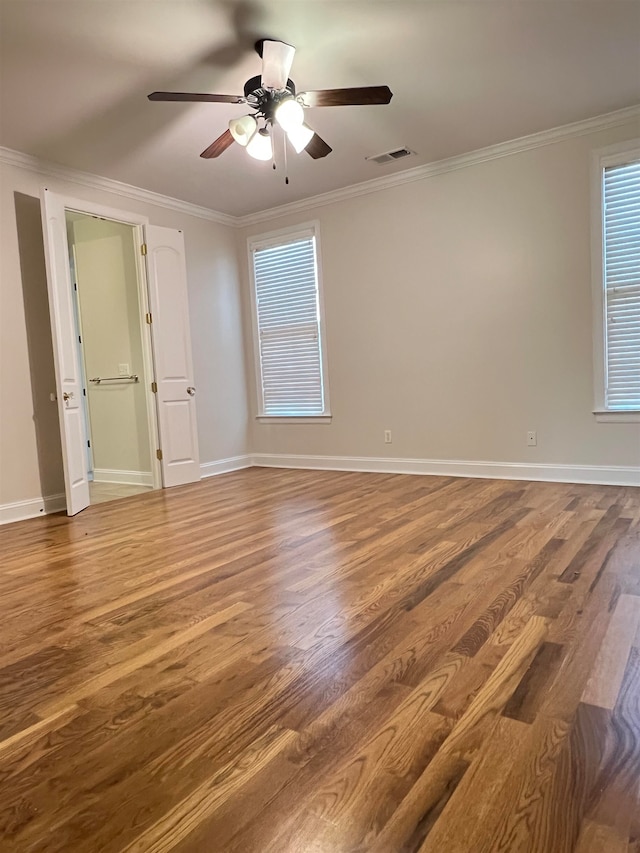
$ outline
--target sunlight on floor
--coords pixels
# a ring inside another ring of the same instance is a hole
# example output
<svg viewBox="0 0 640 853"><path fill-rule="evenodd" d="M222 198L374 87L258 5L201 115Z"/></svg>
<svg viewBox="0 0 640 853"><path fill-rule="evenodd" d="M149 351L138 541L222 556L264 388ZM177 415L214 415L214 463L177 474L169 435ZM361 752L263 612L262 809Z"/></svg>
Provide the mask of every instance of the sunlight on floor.
<svg viewBox="0 0 640 853"><path fill-rule="evenodd" d="M90 497L92 505L138 494L152 490L152 486L137 485L114 483L90 482Z"/></svg>

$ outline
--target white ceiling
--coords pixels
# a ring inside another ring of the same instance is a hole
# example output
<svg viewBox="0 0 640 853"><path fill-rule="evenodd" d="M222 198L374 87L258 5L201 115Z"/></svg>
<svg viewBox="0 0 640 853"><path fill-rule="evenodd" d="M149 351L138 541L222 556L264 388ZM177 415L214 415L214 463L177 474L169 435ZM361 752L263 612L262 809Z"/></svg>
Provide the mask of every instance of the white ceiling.
<svg viewBox="0 0 640 853"><path fill-rule="evenodd" d="M0 144L44 159L142 187L234 215L246 214L546 129L640 103L640 2L629 0L524 0L448 2L389 0L119 0L0 0ZM298 90L388 84L395 95L389 106L319 108L307 111L307 120L335 150L326 159L314 161L306 154L289 156L290 186L284 186L284 173L254 160L235 144L219 160L204 161L198 154L225 129L230 118L247 112L244 106L210 104L149 103L145 95L156 89L241 94L245 80L260 73L260 60L251 47L258 36L276 37L298 47L291 75ZM364 157L402 146L415 150L419 155L384 167L366 162Z"/></svg>

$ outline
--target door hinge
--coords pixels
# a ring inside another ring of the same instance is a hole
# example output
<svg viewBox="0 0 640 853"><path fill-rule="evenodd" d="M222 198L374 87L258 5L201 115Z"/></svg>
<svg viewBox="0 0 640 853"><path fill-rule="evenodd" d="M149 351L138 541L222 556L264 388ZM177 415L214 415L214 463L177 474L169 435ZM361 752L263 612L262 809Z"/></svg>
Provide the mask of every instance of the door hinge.
<svg viewBox="0 0 640 853"><path fill-rule="evenodd" d="M150 325L151 323L152 325L152 314L149 312L145 314L146 323Z"/></svg>
<svg viewBox="0 0 640 853"><path fill-rule="evenodd" d="M141 254L144 256L148 255L147 254L147 245L146 243L142 243L141 246Z"/></svg>
<svg viewBox="0 0 640 853"><path fill-rule="evenodd" d="M153 381L151 383L151 390L153 393L157 393L158 388L157 386L157 382Z"/></svg>
<svg viewBox="0 0 640 853"><path fill-rule="evenodd" d="M156 456L158 460L162 460L163 458L162 450L161 449L157 449L156 454Z"/></svg>
<svg viewBox="0 0 640 853"><path fill-rule="evenodd" d="M91 447L90 440L87 440L87 447L89 448Z"/></svg>

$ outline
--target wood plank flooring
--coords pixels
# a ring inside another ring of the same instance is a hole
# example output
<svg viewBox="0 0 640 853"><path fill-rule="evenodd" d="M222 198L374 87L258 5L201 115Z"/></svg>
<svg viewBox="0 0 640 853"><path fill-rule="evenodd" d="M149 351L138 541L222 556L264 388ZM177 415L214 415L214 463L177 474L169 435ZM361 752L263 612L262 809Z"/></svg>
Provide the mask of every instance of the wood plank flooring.
<svg viewBox="0 0 640 853"><path fill-rule="evenodd" d="M356 473L249 469L175 489L154 492L92 507L74 519L55 515L0 528L0 850L19 853L467 853L640 853L640 489Z"/></svg>
<svg viewBox="0 0 640 853"><path fill-rule="evenodd" d="M105 482L92 481L89 485L91 505L111 501L125 497L145 493L151 490L152 486L145 486L129 484Z"/></svg>

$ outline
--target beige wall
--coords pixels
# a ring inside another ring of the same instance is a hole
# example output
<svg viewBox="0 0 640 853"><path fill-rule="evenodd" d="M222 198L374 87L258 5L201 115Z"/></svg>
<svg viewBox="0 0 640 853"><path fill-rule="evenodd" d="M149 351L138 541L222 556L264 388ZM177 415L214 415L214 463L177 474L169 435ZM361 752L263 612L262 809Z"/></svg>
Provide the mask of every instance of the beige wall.
<svg viewBox="0 0 640 853"><path fill-rule="evenodd" d="M63 492L59 433L56 408L48 397L55 387L49 327L39 202L40 187L121 210L149 216L151 223L184 230L185 238L201 462L220 460L247 452L247 431L245 371L235 235L228 227L170 209L61 180L44 177L28 170L2 164L0 168L0 505Z"/></svg>
<svg viewBox="0 0 640 853"><path fill-rule="evenodd" d="M616 466L640 466L640 424L597 424L593 415L590 250L590 150L640 135L638 122L624 127L579 137L282 218L248 228L239 238L239 253L246 256L246 237L314 219L320 220L332 416L332 424L278 425L253 422L252 449L261 453ZM526 431L538 432L538 447L526 447ZM393 444L383 444L383 430L392 429ZM254 388L249 397L255 414Z"/></svg>
<svg viewBox="0 0 640 853"><path fill-rule="evenodd" d="M636 424L598 424L593 417L590 268L590 151L640 134L636 124L574 138L361 197L335 203L239 231L172 210L39 175L18 167L0 167L0 504L62 492L57 414L47 395L54 387L38 196L42 183L59 192L150 216L152 222L185 231L201 455L203 463L255 451L261 453L387 457L610 466L640 466L640 427ZM247 419L246 390L255 415L245 237L313 219L321 221L329 370L333 418L331 425L264 425ZM538 447L526 447L526 430L538 431ZM383 444L383 429L393 430L393 445ZM243 354L243 324L249 370Z"/></svg>
<svg viewBox="0 0 640 853"><path fill-rule="evenodd" d="M139 383L115 382L87 383L87 396L90 419L90 432L94 469L94 479L100 480L100 471L113 471L151 473L151 451L147 410L148 386L144 370L141 327L142 319L139 297L133 227L120 223L88 217L73 220L72 227L76 273L82 331L82 344L87 380L93 377L118 377L120 364L127 364L129 373L139 375Z"/></svg>

